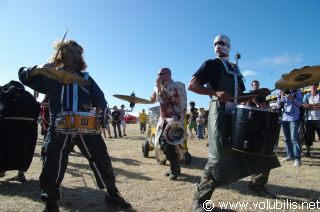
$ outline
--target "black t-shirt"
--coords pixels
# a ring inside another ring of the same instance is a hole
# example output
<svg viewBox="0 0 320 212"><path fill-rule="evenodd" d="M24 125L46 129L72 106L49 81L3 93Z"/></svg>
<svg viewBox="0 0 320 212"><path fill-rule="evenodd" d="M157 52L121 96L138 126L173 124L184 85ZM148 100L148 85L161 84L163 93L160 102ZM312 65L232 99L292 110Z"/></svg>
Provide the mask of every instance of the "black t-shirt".
<svg viewBox="0 0 320 212"><path fill-rule="evenodd" d="M113 122L118 123L120 120L120 116L121 114L119 110L115 110L117 111L113 111L111 114L112 118L113 118Z"/></svg>
<svg viewBox="0 0 320 212"><path fill-rule="evenodd" d="M208 87L212 89L217 89L218 85L219 87L221 72L226 70L225 69L223 65L223 64L220 59L216 58L214 60L210 59L204 62L194 75L200 82L202 85L207 84ZM240 83L239 81L240 90L243 91L246 89L242 80ZM227 65L229 69L234 71L236 70L231 63L227 62Z"/></svg>
<svg viewBox="0 0 320 212"><path fill-rule="evenodd" d="M198 116L197 108L190 108L190 114L192 114L192 121L196 121L197 116Z"/></svg>

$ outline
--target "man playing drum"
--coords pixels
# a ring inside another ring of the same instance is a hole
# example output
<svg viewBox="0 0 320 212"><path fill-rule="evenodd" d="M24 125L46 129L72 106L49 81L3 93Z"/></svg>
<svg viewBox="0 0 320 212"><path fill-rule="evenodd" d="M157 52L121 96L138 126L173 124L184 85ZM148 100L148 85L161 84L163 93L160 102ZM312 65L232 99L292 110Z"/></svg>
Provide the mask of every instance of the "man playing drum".
<svg viewBox="0 0 320 212"><path fill-rule="evenodd" d="M87 66L83 58L83 48L75 41L69 40L65 42L57 42L55 46L56 51L53 55L57 56L51 62L43 66L46 68L55 68L59 71L70 72L89 80L90 85L82 86L76 83L64 84L55 79L49 78L37 70L37 66L29 68L22 67L19 71L19 78L22 83L37 91L48 95L50 111L50 125L48 131L45 149L45 157L42 171L40 177L40 186L42 190L41 198L46 204L44 211L59 211L58 201L62 198L62 191L60 187L62 181L67 167L69 153L73 149L74 145L78 146L84 156L87 158L96 178L97 184L100 189L106 189L105 199L106 203L124 209L131 208L130 203L126 202L120 194L115 184L115 178L105 142L101 136L100 132L88 131L90 133L84 133L61 131L58 126L54 126L58 117L64 119L62 111L66 111L70 114L76 113L81 114L88 112L88 105L97 108L97 111L103 112L107 105L103 92L91 77L84 71ZM84 122L81 124L88 124L83 117Z"/></svg>
<svg viewBox="0 0 320 212"><path fill-rule="evenodd" d="M170 121L175 122L184 130L184 119L187 106L187 99L185 87L183 83L177 81L173 81L171 75L171 70L168 68L161 68L159 71L158 76L154 90L151 95L151 100L154 104L157 100L160 104L160 115L157 126L156 141L156 145L160 145L162 150L165 154L167 158L170 162L170 172L166 173L170 180L176 180L181 173L180 165L178 160L178 156L176 152L176 145L169 144L171 143L165 138L164 133L165 127L170 125ZM184 135L181 136L184 137ZM180 140L183 141L183 139Z"/></svg>
<svg viewBox="0 0 320 212"><path fill-rule="evenodd" d="M202 205L206 200L210 200L212 193L216 187L231 183L245 177L263 172L280 166L278 159L275 157L264 157L256 156L236 151L231 148L230 141L232 134L232 112L237 103L238 98L233 98L241 95L245 89L243 81L243 77L239 70L238 66L229 62L230 40L226 35L218 35L214 40L214 47L217 58L205 61L199 69L193 76L189 84L188 89L199 94L212 96L212 100L209 109L208 132L209 154L209 158L200 182L195 191L193 203L193 211L204 211ZM250 182L249 187L262 196L269 197L274 197L274 195L268 192L263 184L256 184L260 180L256 179L255 181Z"/></svg>

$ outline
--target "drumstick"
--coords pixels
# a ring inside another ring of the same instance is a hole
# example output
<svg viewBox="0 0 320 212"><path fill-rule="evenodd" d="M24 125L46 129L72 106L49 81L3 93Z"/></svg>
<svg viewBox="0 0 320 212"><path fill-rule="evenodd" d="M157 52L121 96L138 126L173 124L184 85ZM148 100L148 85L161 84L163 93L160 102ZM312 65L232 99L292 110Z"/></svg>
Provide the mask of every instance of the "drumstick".
<svg viewBox="0 0 320 212"><path fill-rule="evenodd" d="M64 41L68 31L68 28L65 32L65 33L61 42L57 51L54 59L54 64L55 62L57 57L61 49L61 47Z"/></svg>

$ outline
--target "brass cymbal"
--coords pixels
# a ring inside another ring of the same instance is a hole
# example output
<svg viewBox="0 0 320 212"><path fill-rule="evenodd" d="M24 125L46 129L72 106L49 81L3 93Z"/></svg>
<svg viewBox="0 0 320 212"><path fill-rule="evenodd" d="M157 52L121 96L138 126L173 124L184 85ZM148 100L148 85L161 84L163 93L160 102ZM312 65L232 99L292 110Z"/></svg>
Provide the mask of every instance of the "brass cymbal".
<svg viewBox="0 0 320 212"><path fill-rule="evenodd" d="M320 66L306 66L304 67L299 69L295 69L290 72L281 76L283 77L275 83L275 88L282 90L295 89L312 85L313 84L320 82Z"/></svg>
<svg viewBox="0 0 320 212"><path fill-rule="evenodd" d="M59 70L52 68L37 68L33 71L37 73L37 74L41 74L46 76L49 78L55 79L64 84L71 84L76 83L80 85L90 85L90 81L86 80L82 77L72 73L61 70Z"/></svg>
<svg viewBox="0 0 320 212"><path fill-rule="evenodd" d="M122 100L129 101L127 102L134 103L148 104L152 104L153 103L149 100L141 98L131 95L132 96L126 95L122 95L117 94L113 95L113 96Z"/></svg>

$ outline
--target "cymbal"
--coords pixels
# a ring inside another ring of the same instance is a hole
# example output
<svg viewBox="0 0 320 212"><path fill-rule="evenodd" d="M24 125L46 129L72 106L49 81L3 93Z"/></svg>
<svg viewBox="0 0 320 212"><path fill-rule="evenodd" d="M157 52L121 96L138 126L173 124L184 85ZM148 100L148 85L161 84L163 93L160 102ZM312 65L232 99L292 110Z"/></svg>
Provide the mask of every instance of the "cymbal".
<svg viewBox="0 0 320 212"><path fill-rule="evenodd" d="M306 66L304 67L299 69L295 69L290 72L281 76L283 77L275 83L275 87L280 90L295 89L312 85L313 84L320 82L320 66Z"/></svg>
<svg viewBox="0 0 320 212"><path fill-rule="evenodd" d="M141 98L131 95L130 96L128 95L122 95L117 94L113 95L113 96L122 100L129 101L127 102L134 103L148 104L152 104L153 103L149 100Z"/></svg>
<svg viewBox="0 0 320 212"><path fill-rule="evenodd" d="M46 76L49 78L57 80L62 83L65 84L71 84L76 83L80 85L89 85L91 84L90 81L86 80L82 77L72 73L61 70L59 70L51 68L37 68L33 71L37 73L37 74L41 74Z"/></svg>

